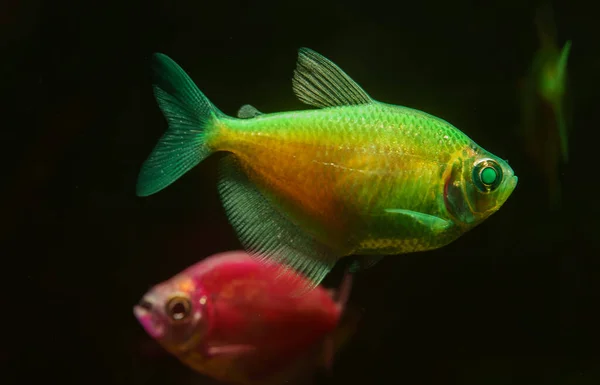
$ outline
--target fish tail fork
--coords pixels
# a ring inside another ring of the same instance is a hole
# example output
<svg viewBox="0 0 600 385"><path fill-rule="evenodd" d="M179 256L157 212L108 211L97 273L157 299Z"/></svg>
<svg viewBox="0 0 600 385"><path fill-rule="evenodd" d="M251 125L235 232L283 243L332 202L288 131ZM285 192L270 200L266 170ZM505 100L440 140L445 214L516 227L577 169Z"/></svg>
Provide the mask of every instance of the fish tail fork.
<svg viewBox="0 0 600 385"><path fill-rule="evenodd" d="M168 129L158 142L148 158L144 163L138 177L136 192L137 196L146 196L151 195L167 187L215 151L211 146L211 142L217 131L215 123L225 115L207 99L186 73L174 61L164 54L156 53L153 57L153 70L154 74L153 85L155 97L168 123Z"/></svg>

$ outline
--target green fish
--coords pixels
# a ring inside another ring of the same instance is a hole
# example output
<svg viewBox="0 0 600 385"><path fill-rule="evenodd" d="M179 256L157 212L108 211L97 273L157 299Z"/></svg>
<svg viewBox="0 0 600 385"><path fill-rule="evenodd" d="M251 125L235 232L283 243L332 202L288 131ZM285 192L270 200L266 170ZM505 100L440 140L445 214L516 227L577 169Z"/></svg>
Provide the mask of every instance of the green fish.
<svg viewBox="0 0 600 385"><path fill-rule="evenodd" d="M552 20L552 8L548 6L544 8L539 9L536 15L536 24L541 43L541 47L535 56L533 65L531 70L536 82L539 95L548 103L552 106L557 124L560 137L560 150L564 162L568 162L568 142L567 125L565 120L564 101L564 97L566 92L567 74L567 63L571 48L571 40L566 41L561 50L556 43L556 34L555 27Z"/></svg>
<svg viewBox="0 0 600 385"><path fill-rule="evenodd" d="M520 81L521 114L520 135L533 164L537 165L546 181L548 189L548 202L551 207L557 207L561 202L562 189L560 178L560 168L568 163L568 144L569 130L572 112L570 108L568 94L568 78L567 63L571 48L572 42L568 39L561 48L557 43L557 36L552 7L548 4L536 8L535 23L540 44L540 48L535 54L527 76Z"/></svg>
<svg viewBox="0 0 600 385"><path fill-rule="evenodd" d="M417 110L376 101L334 63L312 50L301 47L293 80L293 91L301 101L318 109L263 114L249 104L242 107L235 118L224 114L206 98L179 66L164 54L155 54L155 96L168 122L168 129L142 167L137 186L137 196L148 196L165 188L211 154L220 151L229 153L221 159L218 189L228 218L246 251L263 261L283 263L303 274L316 286L342 257L352 255L361 255L355 270L373 265L384 256L436 249L448 244L483 221L500 208L517 185L517 178L508 163L479 146L459 130L444 120Z"/></svg>

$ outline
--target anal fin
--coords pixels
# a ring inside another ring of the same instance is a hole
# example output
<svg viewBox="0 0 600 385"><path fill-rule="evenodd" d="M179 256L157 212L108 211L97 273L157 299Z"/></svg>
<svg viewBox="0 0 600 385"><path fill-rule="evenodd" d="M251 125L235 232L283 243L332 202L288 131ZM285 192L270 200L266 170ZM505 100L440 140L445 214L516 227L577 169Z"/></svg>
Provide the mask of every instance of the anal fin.
<svg viewBox="0 0 600 385"><path fill-rule="evenodd" d="M244 248L253 256L265 262L273 262L285 265L308 278L306 290L311 290L319 284L332 268L337 260L337 255L327 246L319 242L292 221L283 210L279 209L274 198L270 199L251 182L238 163L234 155L230 155L221 159L219 183L219 192L228 218Z"/></svg>
<svg viewBox="0 0 600 385"><path fill-rule="evenodd" d="M349 271L350 273L354 273L370 268L376 264L384 258L384 255L366 255L364 256L356 256L354 261L350 264Z"/></svg>

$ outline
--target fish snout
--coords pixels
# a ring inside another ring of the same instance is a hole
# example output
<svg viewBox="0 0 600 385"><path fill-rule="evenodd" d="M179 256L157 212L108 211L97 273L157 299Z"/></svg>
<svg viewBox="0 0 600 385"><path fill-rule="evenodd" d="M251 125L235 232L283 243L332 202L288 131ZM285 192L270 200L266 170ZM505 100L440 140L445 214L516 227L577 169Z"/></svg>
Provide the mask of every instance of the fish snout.
<svg viewBox="0 0 600 385"><path fill-rule="evenodd" d="M508 164L508 160L505 160L502 166L504 175L505 175L505 179L504 186L505 184L504 193L502 199L504 200L508 198L516 187L518 183L518 178L515 173L511 166Z"/></svg>
<svg viewBox="0 0 600 385"><path fill-rule="evenodd" d="M507 201L514 191L518 183L518 177L515 175L511 175L506 181L505 186L502 190L500 194L498 204L499 204L498 208Z"/></svg>
<svg viewBox="0 0 600 385"><path fill-rule="evenodd" d="M161 338L164 334L164 327L161 323L159 319L155 316L155 305L150 298L145 297L136 305L135 305L133 309L134 315L138 321L149 335L154 338L157 339Z"/></svg>

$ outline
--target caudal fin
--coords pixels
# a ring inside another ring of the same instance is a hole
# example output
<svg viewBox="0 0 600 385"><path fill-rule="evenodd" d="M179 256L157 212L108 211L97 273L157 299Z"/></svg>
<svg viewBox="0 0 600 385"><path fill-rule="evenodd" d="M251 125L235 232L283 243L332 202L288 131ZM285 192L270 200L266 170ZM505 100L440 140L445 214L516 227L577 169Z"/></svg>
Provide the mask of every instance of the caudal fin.
<svg viewBox="0 0 600 385"><path fill-rule="evenodd" d="M161 138L142 167L137 181L136 192L138 196L149 196L167 187L211 154L212 150L208 144L213 122L224 114L209 101L196 86L187 74L174 61L164 54L156 53L153 56L153 70L154 74L153 85L155 97L168 123L168 128L166 132Z"/></svg>
<svg viewBox="0 0 600 385"><path fill-rule="evenodd" d="M569 39L562 48L558 64L558 79L559 83L563 89L560 102L555 107L555 112L560 136L561 152L564 164L568 162L568 138L567 125L564 114L563 106L565 102L564 99L564 94L567 83L567 63L571 47L571 42Z"/></svg>

